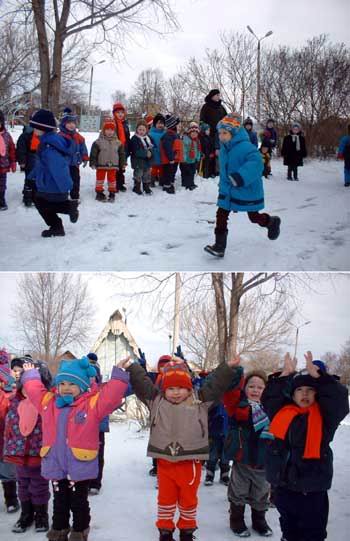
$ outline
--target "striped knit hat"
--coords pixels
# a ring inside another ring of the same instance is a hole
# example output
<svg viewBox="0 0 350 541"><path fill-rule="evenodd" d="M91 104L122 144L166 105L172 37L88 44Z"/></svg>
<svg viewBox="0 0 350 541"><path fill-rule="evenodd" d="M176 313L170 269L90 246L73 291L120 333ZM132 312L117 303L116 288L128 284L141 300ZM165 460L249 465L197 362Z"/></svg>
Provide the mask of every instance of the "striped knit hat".
<svg viewBox="0 0 350 541"><path fill-rule="evenodd" d="M0 366L0 382L6 383L4 384L7 385L11 379L11 374L9 366L3 364L1 365Z"/></svg>
<svg viewBox="0 0 350 541"><path fill-rule="evenodd" d="M29 125L34 128L40 129L41 131L48 132L56 130L57 127L55 118L52 112L45 109L41 109L32 116L30 120Z"/></svg>
<svg viewBox="0 0 350 541"><path fill-rule="evenodd" d="M200 129L197 123L195 122L191 122L189 125L189 126L186 131L187 131L187 133L195 132L199 133Z"/></svg>
<svg viewBox="0 0 350 541"><path fill-rule="evenodd" d="M56 386L63 382L67 381L77 385L83 393L90 388L90 378L96 377L97 373L93 366L89 363L89 359L86 357L81 358L83 359L78 359L70 361L68 360L62 360L55 378L54 383Z"/></svg>
<svg viewBox="0 0 350 541"><path fill-rule="evenodd" d="M186 388L192 391L192 383L191 376L185 363L178 361L170 361L164 366L162 378L161 387L163 391L170 387L177 387Z"/></svg>
<svg viewBox="0 0 350 541"><path fill-rule="evenodd" d="M232 136L236 135L236 134L242 125L242 118L240 114L238 113L233 112L224 117L218 122L217 126L217 130L222 129L229 131L232 135Z"/></svg>
<svg viewBox="0 0 350 541"><path fill-rule="evenodd" d="M165 124L166 128L170 129L174 128L180 123L180 119L173 114L167 114L165 117Z"/></svg>
<svg viewBox="0 0 350 541"><path fill-rule="evenodd" d="M1 350L0 348L0 365L7 365L8 367L10 360L10 356L6 349L2 348Z"/></svg>

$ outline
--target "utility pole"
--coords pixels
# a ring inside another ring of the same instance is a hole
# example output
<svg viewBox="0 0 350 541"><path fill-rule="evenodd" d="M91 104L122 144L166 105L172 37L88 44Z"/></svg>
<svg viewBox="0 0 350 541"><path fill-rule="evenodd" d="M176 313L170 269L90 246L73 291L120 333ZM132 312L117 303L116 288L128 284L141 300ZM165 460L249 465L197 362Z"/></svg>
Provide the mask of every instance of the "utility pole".
<svg viewBox="0 0 350 541"><path fill-rule="evenodd" d="M261 90L260 73L261 69L260 64L260 54L261 48L260 44L262 40L268 37L274 33L271 31L267 32L262 38L258 38L250 26L248 24L247 28L250 33L256 38L258 42L257 55L257 119L260 124L261 116Z"/></svg>
<svg viewBox="0 0 350 541"><path fill-rule="evenodd" d="M177 272L175 275L175 298L174 319L173 342L173 352L176 351L176 348L179 343L180 320L180 301L181 285L181 280L180 273Z"/></svg>

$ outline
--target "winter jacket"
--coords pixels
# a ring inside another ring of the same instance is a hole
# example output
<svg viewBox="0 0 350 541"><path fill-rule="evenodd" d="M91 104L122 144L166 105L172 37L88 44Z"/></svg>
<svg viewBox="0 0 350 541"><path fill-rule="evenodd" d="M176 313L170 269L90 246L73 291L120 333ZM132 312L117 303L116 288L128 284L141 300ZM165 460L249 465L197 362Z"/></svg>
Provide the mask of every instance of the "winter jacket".
<svg viewBox="0 0 350 541"><path fill-rule="evenodd" d="M282 146L281 153L284 159L284 165L293 167L298 166L303 166L303 160L307 155L304 135L300 134L295 136L291 133L284 137ZM300 149L299 151L296 147L297 145L295 138L295 137L299 137Z"/></svg>
<svg viewBox="0 0 350 541"><path fill-rule="evenodd" d="M131 165L133 169L147 169L151 167L151 164L153 152L153 146L152 142L149 137L145 138L144 139L146 145L145 147L140 138L137 134L134 134L130 141L130 147ZM147 157L147 151L151 151L151 157Z"/></svg>
<svg viewBox="0 0 350 541"><path fill-rule="evenodd" d="M165 133L166 129L159 129L152 126L149 132L149 136L150 136L154 145L153 150L152 161L152 165L161 165L160 142L161 138Z"/></svg>
<svg viewBox="0 0 350 541"><path fill-rule="evenodd" d="M185 134L183 137L183 162L188 163L195 163L200 161L201 155L201 147L199 138L193 139L189 136Z"/></svg>
<svg viewBox="0 0 350 541"><path fill-rule="evenodd" d="M344 166L345 168L350 170L350 135L346 135L341 138L339 143L338 152L338 158L340 159L344 159Z"/></svg>
<svg viewBox="0 0 350 541"><path fill-rule="evenodd" d="M125 143L124 147L125 153L125 163L126 165L126 161L130 154L130 132L129 125L127 120L123 120L122 123L124 131L125 137ZM119 128L119 124L115 115L116 130L116 134L119 140L121 140L121 137L118 130Z"/></svg>
<svg viewBox="0 0 350 541"><path fill-rule="evenodd" d="M176 131L169 129L167 129L163 135L160 140L160 150L161 160L162 164L166 164L173 161L180 164L183 160L183 145L182 141Z"/></svg>
<svg viewBox="0 0 350 541"><path fill-rule="evenodd" d="M106 137L102 132L98 139L92 144L90 155L90 167L92 166L97 168L110 169L122 169L125 165L126 160L125 155L125 149L117 137L118 136Z"/></svg>
<svg viewBox="0 0 350 541"><path fill-rule="evenodd" d="M42 418L43 426L43 440L40 454L42 458L42 476L47 479L61 479L69 477L74 481L78 481L97 477L98 468L99 428L100 421L120 405L128 383L128 374L114 366L110 380L99 389L95 384L93 389L78 396L70 406L60 408L56 406L55 393L47 391L41 381L36 369L26 371L22 377L25 391L30 399L37 408Z"/></svg>
<svg viewBox="0 0 350 541"><path fill-rule="evenodd" d="M37 153L37 158L33 168L28 175L29 179L35 180L38 193L41 197L50 201L62 201L66 200L68 196L68 192L72 189L73 185L69 169L69 165L74 149L72 142L64 138L53 132L48 132L40 136L40 144Z"/></svg>
<svg viewBox="0 0 350 541"><path fill-rule="evenodd" d="M89 161L89 156L84 137L79 133L75 129L73 132L66 129L65 125L61 123L60 128L59 135L68 139L73 142L73 152L70 161L69 165L78 167L84 161Z"/></svg>
<svg viewBox="0 0 350 541"><path fill-rule="evenodd" d="M16 150L16 160L20 165L24 165L24 169L27 174L32 170L35 165L37 154L37 149L34 150L32 147L32 141L34 130L31 126L25 126L22 133L19 137L17 141Z"/></svg>
<svg viewBox="0 0 350 541"><path fill-rule="evenodd" d="M25 398L19 390L10 401L5 423L4 444L3 453L5 462L12 462L18 465L29 465L36 466L40 464L40 451L42 443L42 423L40 415L38 415L36 423L31 433L27 436L22 435L20 429L18 408L20 404Z"/></svg>
<svg viewBox="0 0 350 541"><path fill-rule="evenodd" d="M231 368L223 362L211 375L206 381L198 393L199 400L193 400L193 396L179 404L173 404L166 400L162 392L150 380L142 367L134 363L129 369L132 385L138 398L144 402L150 410L151 418L151 427L147 455L156 458L163 458L172 462L176 462L184 460L205 460L209 458L208 430L208 409L214 402L219 400L233 379L236 370Z"/></svg>
<svg viewBox="0 0 350 541"><path fill-rule="evenodd" d="M241 127L236 135L227 143L221 143L221 147L219 156L220 170L219 193L217 206L228 211L257 211L264 208L264 195L262 179L263 164L260 153L255 146L250 143L248 135L245 128Z"/></svg>
<svg viewBox="0 0 350 541"><path fill-rule="evenodd" d="M4 391L4 390L0 388L0 461L4 460L3 459L4 434L5 430L5 422L10 403L10 399L13 393L8 393Z"/></svg>
<svg viewBox="0 0 350 541"><path fill-rule="evenodd" d="M217 102L213 101L208 94L205 99L205 102L201 109L200 114L200 122L204 122L210 126L210 136L213 140L217 138L216 128L218 123L227 113L226 109L223 106L221 100Z"/></svg>
<svg viewBox="0 0 350 541"><path fill-rule="evenodd" d="M266 452L266 478L272 485L303 493L323 491L328 490L331 486L333 474L333 456L330 445L339 424L349 411L348 390L334 377L325 373L321 373L320 377L316 379L317 389L316 399L320 408L323 422L320 459L303 459L307 430L307 414L297 415L291 423L284 441L277 438L269 442ZM282 407L291 402L290 393L290 388L293 376L286 377L271 377L262 395L262 403L264 408L271 421Z"/></svg>
<svg viewBox="0 0 350 541"><path fill-rule="evenodd" d="M277 132L275 128L271 128L265 127L264 132L261 133L261 140L263 140L265 145L266 143L271 151L273 149L277 146Z"/></svg>
<svg viewBox="0 0 350 541"><path fill-rule="evenodd" d="M0 137L3 139L4 147L4 155L0 154L0 174L8 173L11 169L16 167L16 152L15 145L13 141L12 137L8 131L4 128L0 133Z"/></svg>
<svg viewBox="0 0 350 541"><path fill-rule="evenodd" d="M246 130L247 132L251 143L257 147L258 147L258 140L257 133L255 131L251 130Z"/></svg>

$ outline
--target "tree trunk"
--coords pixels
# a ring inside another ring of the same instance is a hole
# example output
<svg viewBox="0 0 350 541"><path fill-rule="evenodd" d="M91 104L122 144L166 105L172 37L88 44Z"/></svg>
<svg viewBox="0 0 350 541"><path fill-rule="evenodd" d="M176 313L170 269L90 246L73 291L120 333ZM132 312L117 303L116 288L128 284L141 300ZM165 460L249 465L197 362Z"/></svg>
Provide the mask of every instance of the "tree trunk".
<svg viewBox="0 0 350 541"><path fill-rule="evenodd" d="M50 82L50 90L49 101L50 107L54 114L57 116L59 109L60 94L61 88L62 71L63 49L63 42L60 31L56 31L55 36L53 54L53 65L52 74Z"/></svg>
<svg viewBox="0 0 350 541"><path fill-rule="evenodd" d="M34 18L38 36L39 59L40 65L40 76L41 98L41 106L44 108L49 108L50 80L50 64L49 47L45 23L45 0L32 0L32 6L34 14Z"/></svg>
<svg viewBox="0 0 350 541"><path fill-rule="evenodd" d="M219 348L219 362L226 362L227 358L226 354L227 342L227 323L226 308L224 292L224 278L223 273L212 273L212 282L215 294L218 336Z"/></svg>
<svg viewBox="0 0 350 541"><path fill-rule="evenodd" d="M238 329L239 315L240 300L242 296L243 292L242 285L243 283L244 273L231 273L231 284L232 284L230 304L229 328L229 332L227 348L228 356L230 359L236 356L237 352Z"/></svg>

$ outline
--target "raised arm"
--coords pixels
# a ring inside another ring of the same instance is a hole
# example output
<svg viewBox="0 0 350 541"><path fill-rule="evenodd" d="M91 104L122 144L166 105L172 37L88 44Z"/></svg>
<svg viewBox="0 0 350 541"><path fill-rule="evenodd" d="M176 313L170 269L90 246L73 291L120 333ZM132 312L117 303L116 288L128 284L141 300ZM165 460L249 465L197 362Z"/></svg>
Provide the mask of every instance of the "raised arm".
<svg viewBox="0 0 350 541"><path fill-rule="evenodd" d="M152 381L143 368L137 363L133 363L129 360L125 360L127 361L122 361L122 367L125 368L130 375L130 381L133 388L137 397L143 402L147 404L154 399L159 392L158 388L154 385Z"/></svg>
<svg viewBox="0 0 350 541"><path fill-rule="evenodd" d="M43 407L43 400L46 404L47 399L52 397L53 393L49 392L43 384L38 370L35 368L33 363L27 362L29 363L24 363L23 368L24 371L21 376L21 380L23 384L26 393L29 399L39 412L41 414Z"/></svg>
<svg viewBox="0 0 350 541"><path fill-rule="evenodd" d="M239 383L243 371L239 364L240 361L239 356L227 363L222 363L208 376L199 392L199 396L204 402L213 401L217 401L221 399L226 391L230 388L232 388Z"/></svg>

